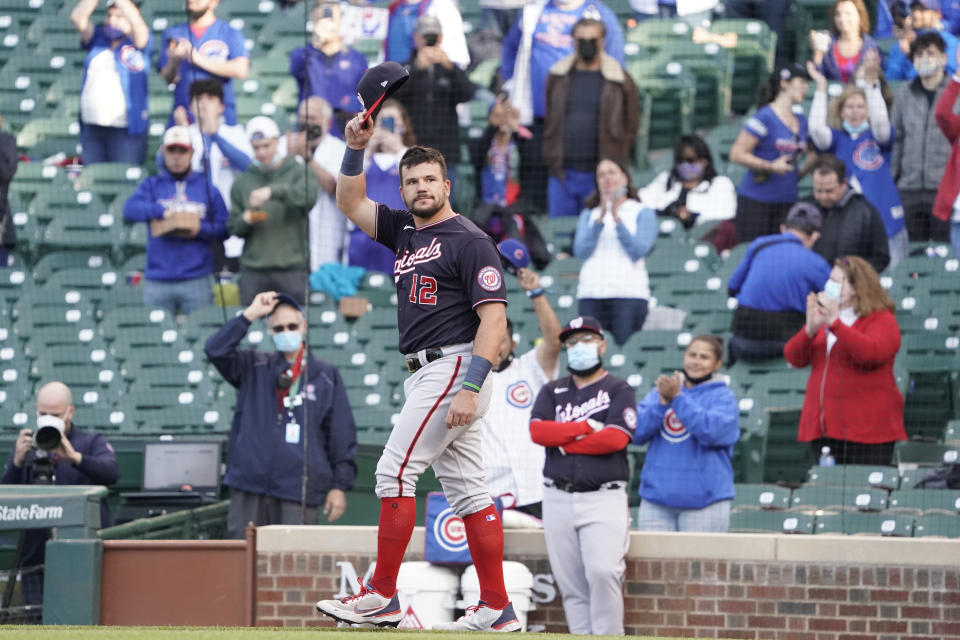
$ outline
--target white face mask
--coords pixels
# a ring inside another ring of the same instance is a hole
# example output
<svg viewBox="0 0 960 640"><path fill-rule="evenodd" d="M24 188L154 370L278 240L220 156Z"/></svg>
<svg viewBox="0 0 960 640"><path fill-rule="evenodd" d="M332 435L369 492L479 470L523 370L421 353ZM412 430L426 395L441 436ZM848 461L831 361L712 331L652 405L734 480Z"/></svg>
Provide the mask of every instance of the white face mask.
<svg viewBox="0 0 960 640"><path fill-rule="evenodd" d="M823 291L829 297L838 301L842 292L842 284L834 280L830 279L825 283Z"/></svg>
<svg viewBox="0 0 960 640"><path fill-rule="evenodd" d="M567 348L567 352L568 368L572 371L586 371L596 366L600 362L598 350L598 343L594 342L580 342L571 347Z"/></svg>
<svg viewBox="0 0 960 640"><path fill-rule="evenodd" d="M929 77L936 74L940 70L941 66L939 61L931 58L921 57L915 63L915 69L919 77Z"/></svg>

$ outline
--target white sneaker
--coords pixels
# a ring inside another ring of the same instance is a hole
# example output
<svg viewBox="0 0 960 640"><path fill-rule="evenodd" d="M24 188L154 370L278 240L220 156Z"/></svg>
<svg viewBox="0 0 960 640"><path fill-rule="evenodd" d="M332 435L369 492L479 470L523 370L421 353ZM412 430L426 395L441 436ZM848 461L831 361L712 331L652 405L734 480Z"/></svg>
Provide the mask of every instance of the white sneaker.
<svg viewBox="0 0 960 640"><path fill-rule="evenodd" d="M521 624L514 612L513 606L510 602L502 609L493 609L482 600L475 606L468 607L465 614L454 622L437 624L432 626L432 630L465 631L517 632L521 630Z"/></svg>
<svg viewBox="0 0 960 640"><path fill-rule="evenodd" d="M387 626L397 627L402 618L402 614L396 592L389 598L383 596L370 586L362 586L360 593L341 599L321 600L316 603L317 610L341 622L366 625Z"/></svg>

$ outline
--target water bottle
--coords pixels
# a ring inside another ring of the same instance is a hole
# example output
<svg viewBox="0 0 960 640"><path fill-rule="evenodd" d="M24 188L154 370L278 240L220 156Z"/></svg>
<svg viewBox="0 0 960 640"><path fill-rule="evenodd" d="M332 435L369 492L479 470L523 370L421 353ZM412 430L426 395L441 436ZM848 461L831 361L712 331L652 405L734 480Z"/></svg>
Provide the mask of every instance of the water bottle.
<svg viewBox="0 0 960 640"><path fill-rule="evenodd" d="M835 466L836 462L834 457L831 453L830 446L823 446L821 449L821 454L819 460L819 466L827 467L830 466Z"/></svg>

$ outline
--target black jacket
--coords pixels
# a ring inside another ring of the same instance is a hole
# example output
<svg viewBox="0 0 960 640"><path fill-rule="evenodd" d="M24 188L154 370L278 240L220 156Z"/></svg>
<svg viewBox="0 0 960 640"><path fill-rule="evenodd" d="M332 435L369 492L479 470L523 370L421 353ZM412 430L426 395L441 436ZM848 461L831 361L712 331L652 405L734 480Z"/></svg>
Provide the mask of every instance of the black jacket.
<svg viewBox="0 0 960 640"><path fill-rule="evenodd" d="M9 186L16 172L18 158L15 138L9 133L0 131L0 247L11 249L16 245L16 236L8 199Z"/></svg>
<svg viewBox="0 0 960 640"><path fill-rule="evenodd" d="M406 64L410 74L409 79L397 93L396 97L408 111L416 138L417 144L437 149L443 154L448 166L454 166L460 162L460 147L459 124L456 109L457 105L472 99L476 90L464 71L455 65L448 69L438 64L425 68L417 68L412 60Z"/></svg>
<svg viewBox="0 0 960 640"><path fill-rule="evenodd" d="M879 274L890 263L889 246L884 224L878 212L862 195L848 188L847 192L833 208L827 209L820 207L811 196L805 200L819 207L823 217L821 236L811 249L822 256L832 267L835 259L850 255L855 255L867 260Z"/></svg>

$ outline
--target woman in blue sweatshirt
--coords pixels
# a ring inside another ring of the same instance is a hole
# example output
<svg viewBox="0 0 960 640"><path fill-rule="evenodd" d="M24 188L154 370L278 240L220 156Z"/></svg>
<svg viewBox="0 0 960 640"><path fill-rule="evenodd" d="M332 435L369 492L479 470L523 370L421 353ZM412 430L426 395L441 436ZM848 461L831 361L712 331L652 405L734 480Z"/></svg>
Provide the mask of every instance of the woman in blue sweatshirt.
<svg viewBox="0 0 960 640"><path fill-rule="evenodd" d="M684 351L683 372L658 376L654 388L638 405L638 417L633 444L650 444L642 468L639 493L641 500L637 524L640 530L723 532L728 530L731 504L734 493L732 460L734 444L739 440L739 413L737 399L722 377L715 374L722 364L723 342L715 336L701 335L693 339Z"/></svg>

